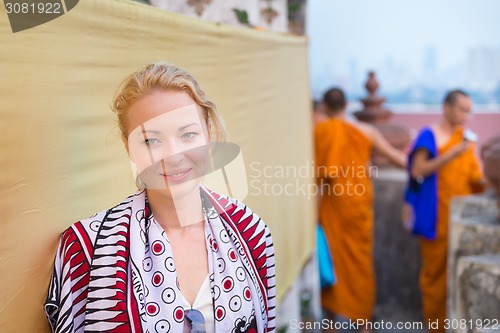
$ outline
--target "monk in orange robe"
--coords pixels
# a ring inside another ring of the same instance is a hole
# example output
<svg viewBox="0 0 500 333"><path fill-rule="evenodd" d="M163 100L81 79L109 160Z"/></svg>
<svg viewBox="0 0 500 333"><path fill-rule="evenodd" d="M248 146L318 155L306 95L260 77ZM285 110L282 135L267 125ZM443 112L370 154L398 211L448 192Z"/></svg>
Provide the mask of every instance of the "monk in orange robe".
<svg viewBox="0 0 500 333"><path fill-rule="evenodd" d="M324 96L323 106L329 118L326 122L318 124L315 130L315 143L316 165L322 195L319 210L319 219L329 243L337 280L336 284L322 291L322 304L330 313L344 316L353 320L362 319L371 320L375 301L375 281L373 259L373 198L371 177L376 175L376 168L369 166L372 150L376 148L389 159L402 167L406 166L406 155L391 146L377 129L369 124L349 122L345 118L346 99L341 89L334 88L327 91Z"/></svg>
<svg viewBox="0 0 500 333"><path fill-rule="evenodd" d="M472 142L464 134L463 127L471 111L472 105L471 99L465 92L458 90L449 92L445 99L443 116L440 122L429 127L434 135L438 154L435 158L430 158L428 150L420 149L413 152L413 159L410 167L411 177L418 179L437 173L437 205L436 236L433 240L420 237L420 251L422 262L420 278L424 318L428 321L434 322L438 321L439 327L435 332L445 332L444 323L446 316L447 266L449 215L449 207L452 196L465 195L481 191L485 183L481 173Z"/></svg>
<svg viewBox="0 0 500 333"><path fill-rule="evenodd" d="M324 111L322 105L323 104L318 101L314 100L312 104L313 104L313 129L320 123L325 121L329 118L328 117Z"/></svg>

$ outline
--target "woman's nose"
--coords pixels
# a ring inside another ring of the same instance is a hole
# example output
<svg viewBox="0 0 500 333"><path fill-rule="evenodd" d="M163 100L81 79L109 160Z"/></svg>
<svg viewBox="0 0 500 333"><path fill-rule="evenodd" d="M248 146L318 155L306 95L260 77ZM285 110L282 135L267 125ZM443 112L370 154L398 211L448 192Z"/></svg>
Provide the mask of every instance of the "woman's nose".
<svg viewBox="0 0 500 333"><path fill-rule="evenodd" d="M163 160L168 164L173 164L171 165L179 164L184 160L185 156L183 152L179 152L177 153L168 155L161 159Z"/></svg>
<svg viewBox="0 0 500 333"><path fill-rule="evenodd" d="M160 159L166 161L164 162L175 164L173 163L178 163L183 161L185 157L185 147L174 140L170 140L165 146L161 153Z"/></svg>

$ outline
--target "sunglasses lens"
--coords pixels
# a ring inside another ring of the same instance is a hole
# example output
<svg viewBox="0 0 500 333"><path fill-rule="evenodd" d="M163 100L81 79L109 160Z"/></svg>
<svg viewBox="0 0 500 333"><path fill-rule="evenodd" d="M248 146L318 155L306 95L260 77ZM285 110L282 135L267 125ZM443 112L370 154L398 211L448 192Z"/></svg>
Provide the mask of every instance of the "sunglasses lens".
<svg viewBox="0 0 500 333"><path fill-rule="evenodd" d="M192 310L188 310L185 312L184 327L184 333L206 333L204 318L201 312L197 310L191 309Z"/></svg>

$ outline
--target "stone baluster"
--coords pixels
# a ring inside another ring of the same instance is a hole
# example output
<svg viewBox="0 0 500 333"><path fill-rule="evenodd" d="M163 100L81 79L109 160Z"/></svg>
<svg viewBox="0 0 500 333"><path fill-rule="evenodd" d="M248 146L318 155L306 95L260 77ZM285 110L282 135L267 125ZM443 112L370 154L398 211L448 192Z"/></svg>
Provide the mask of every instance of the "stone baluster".
<svg viewBox="0 0 500 333"><path fill-rule="evenodd" d="M370 123L377 127L382 133L389 143L399 150L405 151L409 146L411 139L409 130L405 126L398 124L390 123L390 119L393 114L390 110L383 108L382 105L385 102L385 98L378 96L376 92L379 87L379 84L376 78L375 72L368 72L368 79L365 85L368 93L368 97L360 99L364 106L363 110L358 111L354 113L355 117L360 121ZM372 163L380 167L389 167L394 165L392 163L376 151L374 151Z"/></svg>

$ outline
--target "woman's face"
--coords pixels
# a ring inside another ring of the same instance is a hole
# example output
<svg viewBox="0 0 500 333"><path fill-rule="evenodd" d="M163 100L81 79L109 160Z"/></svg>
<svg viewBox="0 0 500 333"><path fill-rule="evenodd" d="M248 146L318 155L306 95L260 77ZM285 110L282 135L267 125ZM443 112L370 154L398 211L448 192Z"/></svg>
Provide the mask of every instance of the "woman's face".
<svg viewBox="0 0 500 333"><path fill-rule="evenodd" d="M137 168L140 177L148 189L161 189L166 190L173 196L178 197L196 189L200 178L207 172L209 157L208 153L209 141L208 127L201 107L185 92L173 90L155 92L139 100L128 109L126 117L129 131L126 146L130 158Z"/></svg>

